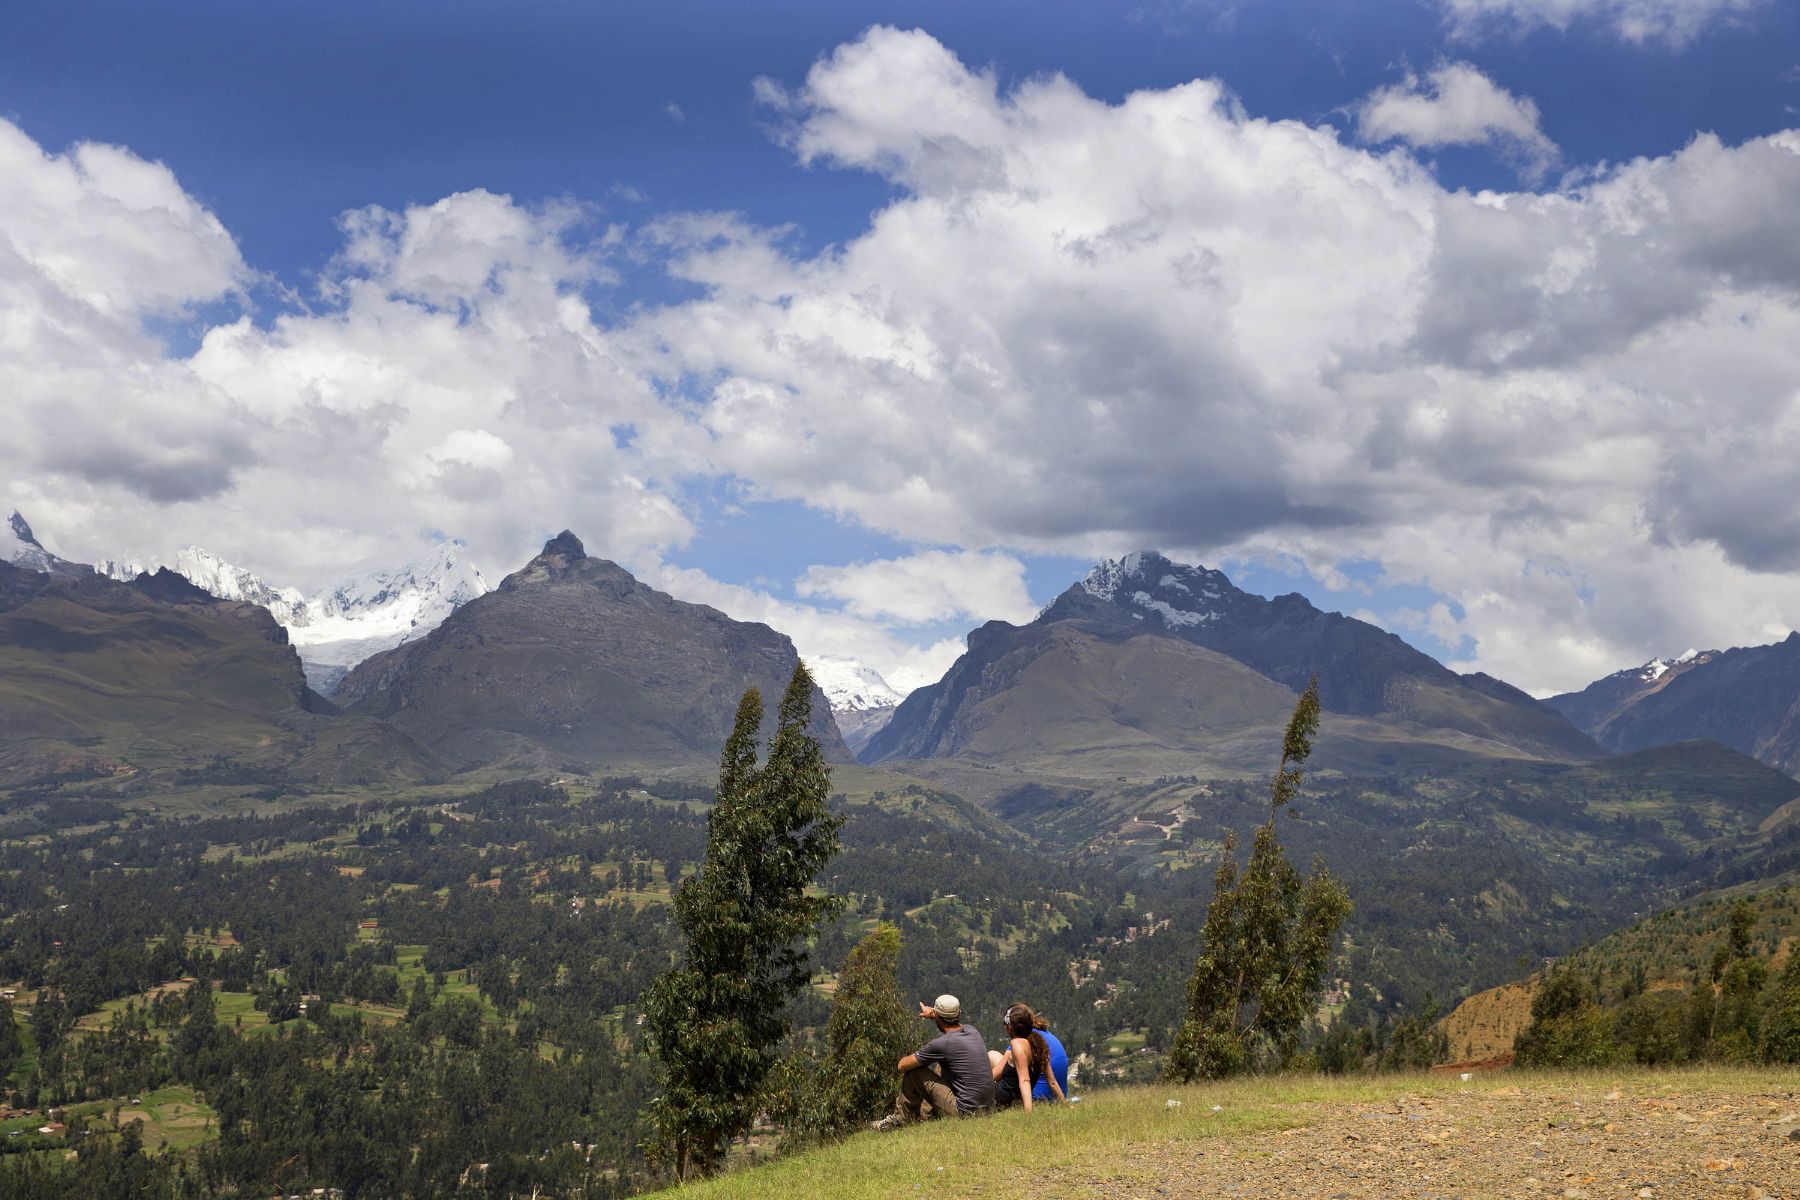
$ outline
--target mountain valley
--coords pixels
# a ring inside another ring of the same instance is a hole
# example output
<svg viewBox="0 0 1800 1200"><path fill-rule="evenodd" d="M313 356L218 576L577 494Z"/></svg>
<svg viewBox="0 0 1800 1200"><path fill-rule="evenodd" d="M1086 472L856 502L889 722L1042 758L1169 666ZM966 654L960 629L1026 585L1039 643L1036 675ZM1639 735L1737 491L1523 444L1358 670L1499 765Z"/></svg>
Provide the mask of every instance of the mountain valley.
<svg viewBox="0 0 1800 1200"><path fill-rule="evenodd" d="M696 867L719 749L743 687L776 695L801 656L780 632L657 592L564 532L490 591L454 550L307 601L193 553L178 572L0 566L0 842L18 922L0 928L0 979L66 992L81 1018L142 1002L171 978L212 973L219 1003L290 1031L311 1024L349 1047L357 1034L292 1011L302 995L329 997L333 1013L407 1036L402 1002L422 986L426 1011L466 1012L479 1030L572 1048L598 1012L612 1042L582 1135L629 1167L647 1077L636 995L669 951L668 901ZM1316 673L1325 702L1318 750L1281 833L1297 862L1319 857L1346 883L1355 904L1319 1021L1370 1031L1376 1061L1405 1023L1714 888L1762 889L1800 868L1800 780L1717 740L1678 740L1615 753L1615 731L1657 727L1623 717L1741 654L1693 655L1618 678L1584 704L1543 704L1494 679L1452 672L1383 630L1292 597L1254 597L1215 572L1143 553L1100 564L1025 625L985 624L942 680L903 697L860 662L817 659L811 730L834 760L834 807L846 817L843 852L819 878L849 905L815 947L819 985L796 1010L801 1025L821 1024L833 971L861 928L888 919L902 931L901 978L953 989L986 1012L1022 995L1048 1013L1090 1082L1148 1079L1172 1034L1226 829L1245 834L1267 815L1267 779L1296 690ZM329 700L309 684L301 659L359 613L409 613L381 628L406 636L349 665ZM73 1024L54 1062L71 1099L114 1085ZM231 898L290 887L289 912ZM48 887L91 918L65 919L36 899ZM145 900L203 877L203 895ZM225 1095L201 1075L186 1096ZM1735 677L1776 678L1779 665Z"/></svg>

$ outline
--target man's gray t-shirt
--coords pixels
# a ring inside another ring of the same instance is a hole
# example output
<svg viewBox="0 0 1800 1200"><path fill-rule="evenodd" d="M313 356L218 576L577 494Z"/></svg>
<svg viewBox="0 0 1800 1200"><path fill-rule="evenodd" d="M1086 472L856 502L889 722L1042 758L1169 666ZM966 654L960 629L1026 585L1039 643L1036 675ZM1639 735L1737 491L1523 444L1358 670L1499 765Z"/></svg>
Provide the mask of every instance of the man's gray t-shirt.
<svg viewBox="0 0 1800 1200"><path fill-rule="evenodd" d="M971 1026L966 1024L957 1029L942 1033L919 1050L916 1056L922 1065L937 1065L954 1094L960 1114L968 1114L991 1108L994 1102L994 1086L990 1063L982 1036Z"/></svg>

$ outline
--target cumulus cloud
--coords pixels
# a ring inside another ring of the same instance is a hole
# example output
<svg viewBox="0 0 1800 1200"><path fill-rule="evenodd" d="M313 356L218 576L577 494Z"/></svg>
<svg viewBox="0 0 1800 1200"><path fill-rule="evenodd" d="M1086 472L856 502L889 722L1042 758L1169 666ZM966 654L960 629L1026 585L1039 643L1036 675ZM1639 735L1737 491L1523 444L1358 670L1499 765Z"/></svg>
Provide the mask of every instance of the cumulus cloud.
<svg viewBox="0 0 1800 1200"><path fill-rule="evenodd" d="M799 595L842 601L849 612L859 616L919 624L965 619L977 622L998 619L1020 623L1032 619L1035 609L1024 583L1024 564L1011 555L997 552L930 550L903 557L838 566L812 566L796 584Z"/></svg>
<svg viewBox="0 0 1800 1200"><path fill-rule="evenodd" d="M17 304L17 316L47 321L127 321L136 317L177 313L241 289L250 275L232 238L215 216L187 194L169 169L114 146L81 142L63 154L48 154L14 125L0 120L0 211L5 213L6 280L16 288L32 287L40 300L61 300L61 306Z"/></svg>
<svg viewBox="0 0 1800 1200"><path fill-rule="evenodd" d="M648 562L640 566L641 578L689 602L710 604L738 620L760 621L790 636L803 657L826 656L856 659L876 670L892 687L903 692L938 681L964 649L964 638L951 637L922 642L876 616L863 615L848 609L786 601L755 589L721 582L700 570Z"/></svg>
<svg viewBox="0 0 1800 1200"><path fill-rule="evenodd" d="M15 480L50 473L65 477L73 488L112 487L155 503L219 495L255 460L254 417L205 387L181 363L168 359L145 327L146 319L174 317L241 295L253 277L231 236L212 214L186 194L169 170L116 147L83 143L60 154L47 153L15 126L0 120L0 360L6 434L0 438L0 471Z"/></svg>
<svg viewBox="0 0 1800 1200"><path fill-rule="evenodd" d="M1400 141L1425 150L1450 146L1493 145L1518 160L1529 177L1538 178L1560 157L1556 145L1542 132L1537 106L1529 97L1518 97L1496 85L1476 67L1466 62L1443 63L1422 79L1410 73L1402 83L1375 90L1356 107L1357 134L1366 142Z"/></svg>
<svg viewBox="0 0 1800 1200"><path fill-rule="evenodd" d="M11 496L74 551L91 558L128 549L171 554L168 538L209 544L282 581L316 587L359 560L394 560L416 551L423 531L448 529L468 538L484 563L516 564L554 527L578 524L602 550L642 553L681 542L692 530L670 482L684 420L672 419L640 376L619 362L590 314L586 293L607 283L617 236L576 205L529 206L479 190L399 211L369 208L345 215L343 247L325 273L318 304L261 322L228 310L187 357L168 353L146 322L241 298L256 280L218 219L186 193L169 169L115 147L80 145L64 154L47 154L14 126L0 122L0 386L6 399L0 470ZM636 422L664 429L621 450L611 428Z"/></svg>
<svg viewBox="0 0 1800 1200"><path fill-rule="evenodd" d="M147 316L231 299L251 278L228 235L163 169L116 150L46 155L10 126L0 187L37 201L0 204L0 383L11 437L0 439L0 480L69 555L158 549L170 529L302 587L325 582L346 560L395 559L429 528L467 537L478 561L504 569L564 524L659 586L791 632L804 652L860 656L892 678L927 677L957 651L916 622L1028 615L1016 556L1034 552L1092 555L1152 544L1199 559L1281 554L1327 578L1343 562L1380 561L1390 582L1423 583L1454 603L1409 616L1411 627L1473 648L1468 663L1537 690L1573 686L1657 651L1769 640L1800 614L1800 532L1783 502L1800 478L1800 132L1726 144L1710 135L1547 191L1451 192L1406 150L1347 144L1333 128L1261 119L1206 79L1104 102L1055 74L1006 88L923 33L878 28L821 58L799 83L758 85L797 162L878 174L894 191L860 233L821 251L729 213L670 213L628 231L599 225L589 210L471 191L404 209L355 211L313 308L218 320L192 355L174 356L144 331ZM935 550L807 572L789 601L663 565L693 533L684 487L729 478L747 500L793 499ZM601 325L591 302L623 253L664 268L699 294ZM1439 84L1411 144L1456 128ZM107 219L58 221L60 186Z"/></svg>
<svg viewBox="0 0 1800 1200"><path fill-rule="evenodd" d="M1637 44L1657 42L1673 46L1685 45L1713 25L1743 18L1764 6L1765 0L1437 0L1455 32L1466 37L1496 31L1519 33L1546 26L1562 31L1581 22L1595 22L1622 40Z"/></svg>
<svg viewBox="0 0 1800 1200"><path fill-rule="evenodd" d="M811 258L785 254L781 233L707 217L703 236L669 240L675 271L708 289L704 297L648 315L634 331L665 352L664 380L714 380L698 395L716 468L915 540L1084 553L1155 543L1209 557L1274 547L1317 568L1369 556L1460 601L1463 619L1429 627L1474 639L1475 664L1538 689L1571 685L1667 644L1759 638L1800 600L1784 566L1797 534L1754 506L1755 480L1784 485L1800 365L1788 334L1800 285L1794 211L1781 199L1800 186L1800 136L1788 132L1730 147L1707 135L1668 155L1621 164L1564 191L1472 194L1445 190L1408 155L1347 147L1331 129L1254 118L1208 80L1102 103L1056 75L1004 90L923 33L878 29L820 59L799 87L762 86L800 160L878 173L902 190L860 236ZM1534 145L1531 110L1487 84L1485 112L1440 83L1415 119L1416 140L1501 128ZM1721 491L1728 462L1758 464Z"/></svg>

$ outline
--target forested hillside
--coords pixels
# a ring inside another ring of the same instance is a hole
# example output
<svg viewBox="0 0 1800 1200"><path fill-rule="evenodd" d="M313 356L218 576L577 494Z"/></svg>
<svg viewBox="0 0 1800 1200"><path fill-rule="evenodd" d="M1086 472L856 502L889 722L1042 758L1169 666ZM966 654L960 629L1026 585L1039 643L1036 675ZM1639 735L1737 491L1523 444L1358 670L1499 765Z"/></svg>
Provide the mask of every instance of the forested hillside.
<svg viewBox="0 0 1800 1200"><path fill-rule="evenodd" d="M702 854L710 789L688 781L575 777L318 802L259 788L246 799L161 812L71 784L13 791L0 811L0 982L13 987L14 1038L0 1037L0 1070L23 1114L1 1126L0 1169L22 1194L108 1195L127 1165L97 1150L51 1176L54 1146L149 1147L147 1186L229 1193L305 1183L370 1196L448 1188L480 1161L499 1190L631 1191L642 1177L643 1108L651 1088L638 1000L674 954L666 902ZM819 878L850 903L812 948L816 985L788 1015L803 1042L822 1029L836 969L862 930L892 920L903 938L897 978L919 998L954 990L984 1033L1005 1004L1024 998L1049 1017L1087 1085L1152 1076L1179 1017L1222 829L1247 830L1267 807L1263 788L1245 781L1168 778L1085 793L1046 792L1035 810L1016 797L1004 822L935 785L848 767L834 805L844 814L843 849ZM1577 767L1525 764L1414 778L1315 778L1283 833L1298 860L1322 853L1358 904L1321 1014L1338 1031L1316 1061L1340 1070L1403 1060L1426 1003L1519 974L1521 965L1596 937L1725 869L1720 848L1742 844L1800 785L1722 749L1698 746ZM69 1129L36 1134L50 1108Z"/></svg>

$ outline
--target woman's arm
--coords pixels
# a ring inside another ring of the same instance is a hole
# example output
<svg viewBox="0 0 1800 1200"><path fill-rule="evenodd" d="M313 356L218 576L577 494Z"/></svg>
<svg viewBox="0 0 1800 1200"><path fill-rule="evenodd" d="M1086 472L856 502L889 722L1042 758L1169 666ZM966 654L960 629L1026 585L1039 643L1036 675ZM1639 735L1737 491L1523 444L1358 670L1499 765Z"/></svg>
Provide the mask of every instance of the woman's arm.
<svg viewBox="0 0 1800 1200"><path fill-rule="evenodd" d="M1014 1038L1011 1043L1009 1051L1018 1079L1018 1084L1024 1110L1029 1113L1032 1107L1032 1084L1029 1077L1029 1065L1031 1061L1031 1047L1029 1041L1023 1038Z"/></svg>
<svg viewBox="0 0 1800 1200"><path fill-rule="evenodd" d="M1066 1098L1053 1069L1046 1072L1048 1086L1058 1102L1065 1102Z"/></svg>
<svg viewBox="0 0 1800 1200"><path fill-rule="evenodd" d="M1013 1057L1010 1044L1004 1053L996 1052L990 1052L990 1060L993 1079L997 1082L1003 1077L1004 1073L1009 1067Z"/></svg>

